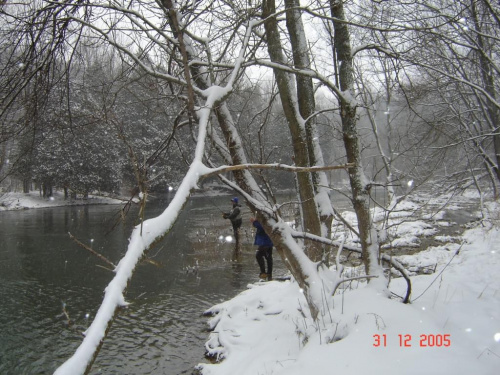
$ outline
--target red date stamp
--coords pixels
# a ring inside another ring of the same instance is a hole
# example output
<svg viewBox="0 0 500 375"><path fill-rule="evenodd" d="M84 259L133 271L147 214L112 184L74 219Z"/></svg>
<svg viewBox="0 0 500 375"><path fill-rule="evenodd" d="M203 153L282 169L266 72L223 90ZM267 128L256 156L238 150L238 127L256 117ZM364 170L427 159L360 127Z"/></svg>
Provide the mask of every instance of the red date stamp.
<svg viewBox="0 0 500 375"><path fill-rule="evenodd" d="M423 334L419 335L418 340L413 338L411 334L398 334L398 343L400 347L410 347L414 346L425 347L451 347L451 334ZM373 345L375 347L388 347L388 338L386 334L373 334L373 340L374 338Z"/></svg>

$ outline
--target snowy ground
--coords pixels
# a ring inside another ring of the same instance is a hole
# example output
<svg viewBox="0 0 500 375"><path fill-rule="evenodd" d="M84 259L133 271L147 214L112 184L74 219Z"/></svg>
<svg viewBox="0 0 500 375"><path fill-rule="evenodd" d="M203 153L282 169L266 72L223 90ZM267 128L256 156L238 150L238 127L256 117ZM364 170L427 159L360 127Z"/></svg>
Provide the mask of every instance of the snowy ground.
<svg viewBox="0 0 500 375"><path fill-rule="evenodd" d="M432 265L435 272L429 275L420 274L412 276L412 304L403 304L399 298L388 299L363 284L341 291L324 306L321 320L316 323L309 318L305 300L297 284L293 281L250 284L248 289L231 300L215 306L208 311L214 315L208 323L213 330L206 345L207 351L220 361L213 364L199 364L199 370L204 375L266 375L339 374L343 375L376 374L455 374L500 374L500 210L499 205L487 204L487 217L481 223L471 224L461 236L439 236L436 240L441 243L415 255L401 255L400 261L419 270ZM391 238L405 245L417 243L422 236L432 236L436 231L434 226L448 226L441 216L433 217L434 225L418 220L408 220L410 210L407 206L397 215L404 225L392 226ZM404 295L407 286L402 278L391 279L390 290L396 295Z"/></svg>
<svg viewBox="0 0 500 375"><path fill-rule="evenodd" d="M120 204L125 203L121 200L101 196L89 195L89 199L80 199L72 200L64 199L64 194L61 192L55 192L53 196L49 198L45 198L40 196L39 192L31 192L27 194L23 193L18 193L11 192L0 195L0 211L26 209L64 206L73 205L104 204Z"/></svg>

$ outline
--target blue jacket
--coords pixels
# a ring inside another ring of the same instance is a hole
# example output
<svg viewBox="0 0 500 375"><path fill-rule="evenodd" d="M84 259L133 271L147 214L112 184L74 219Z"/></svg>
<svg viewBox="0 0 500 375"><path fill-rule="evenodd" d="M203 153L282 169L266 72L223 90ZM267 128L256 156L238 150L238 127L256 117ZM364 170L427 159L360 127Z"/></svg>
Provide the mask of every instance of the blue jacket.
<svg viewBox="0 0 500 375"><path fill-rule="evenodd" d="M273 243L269 236L267 235L262 226L258 221L253 221L253 226L257 229L255 237L254 245L261 246L266 246L273 247Z"/></svg>

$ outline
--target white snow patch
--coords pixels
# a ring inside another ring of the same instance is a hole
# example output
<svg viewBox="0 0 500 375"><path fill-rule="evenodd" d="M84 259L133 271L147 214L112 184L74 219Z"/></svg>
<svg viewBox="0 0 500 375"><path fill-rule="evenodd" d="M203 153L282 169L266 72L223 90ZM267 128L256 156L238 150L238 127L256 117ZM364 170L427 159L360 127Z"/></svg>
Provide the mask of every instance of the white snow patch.
<svg viewBox="0 0 500 375"><path fill-rule="evenodd" d="M344 289L344 293L328 299L328 308L317 324L302 313L306 303L296 282L272 282L254 285L233 299L213 307L211 311L217 315L209 321L213 330L207 343L207 351L222 361L215 364L202 363L199 367L203 375L255 374L296 375L310 374L327 375L334 373L345 375L374 374L404 375L431 374L496 374L500 365L500 279L498 275L500 268L500 231L495 227L478 228L465 232L465 243L458 254L436 281L436 274L412 277L414 303L406 305L397 300L389 299L368 288L353 290ZM415 264L435 264L438 272L444 268L458 248L459 244L449 244L448 247L436 247L415 257ZM404 279L394 279L390 287L393 292L402 295L405 291Z"/></svg>

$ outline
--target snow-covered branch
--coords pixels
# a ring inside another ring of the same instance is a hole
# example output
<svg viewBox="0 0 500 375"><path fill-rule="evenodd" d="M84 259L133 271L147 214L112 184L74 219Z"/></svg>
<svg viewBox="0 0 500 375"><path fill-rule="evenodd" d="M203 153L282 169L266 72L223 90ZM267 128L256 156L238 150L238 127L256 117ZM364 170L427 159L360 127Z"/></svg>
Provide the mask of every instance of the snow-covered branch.
<svg viewBox="0 0 500 375"><path fill-rule="evenodd" d="M128 305L123 296L128 283L134 272L135 268L140 260L150 248L160 241L167 235L174 224L188 199L192 189L196 188L201 178L211 174L212 170L202 163L210 114L213 107L230 93L239 69L244 51L243 47L235 67L235 68L227 87L213 87L203 92L207 99L204 106L197 110L198 126L198 133L196 149L194 158L174 197L162 214L154 218L147 220L135 227L131 235L127 251L114 270L115 275L106 288L104 298L95 318L85 334L85 338L72 357L56 370L55 375L66 375L83 374L89 369L95 357L118 308Z"/></svg>
<svg viewBox="0 0 500 375"><path fill-rule="evenodd" d="M301 173L308 173L324 171L333 170L343 169L347 169L352 168L355 164L349 163L341 165L331 166L324 166L302 167L292 166L279 163L275 163L273 164L249 164L229 166L222 166L214 169L208 174L204 177L208 177L226 172L238 170L263 169L270 169Z"/></svg>
<svg viewBox="0 0 500 375"><path fill-rule="evenodd" d="M306 232L292 231L291 233L292 237L297 238L301 238L319 242L326 245L335 246L339 248L339 250L345 250L355 252L362 255L362 251L361 247L354 246L345 244L342 242L331 240L323 237L317 236L311 234ZM407 292L403 300L404 304L408 302L411 294L411 282L408 274L406 270L402 264L392 257L385 254L381 254L380 259L390 264L395 269L400 272L402 276L405 280L407 284ZM337 254L339 257L340 253Z"/></svg>
<svg viewBox="0 0 500 375"><path fill-rule="evenodd" d="M370 44L361 45L353 48L352 51L352 55L353 57L358 53L365 50L374 50L383 53L388 56L396 58L398 57L398 53L394 51L377 44L370 43Z"/></svg>
<svg viewBox="0 0 500 375"><path fill-rule="evenodd" d="M305 76L316 79L319 81L333 93L338 96L342 100L349 102L353 100L347 93L342 91L332 82L329 79L322 75L317 71L309 69L300 69L287 65L282 64L265 59L257 59L252 62L248 62L245 64L251 64L263 66L284 71L290 73Z"/></svg>

